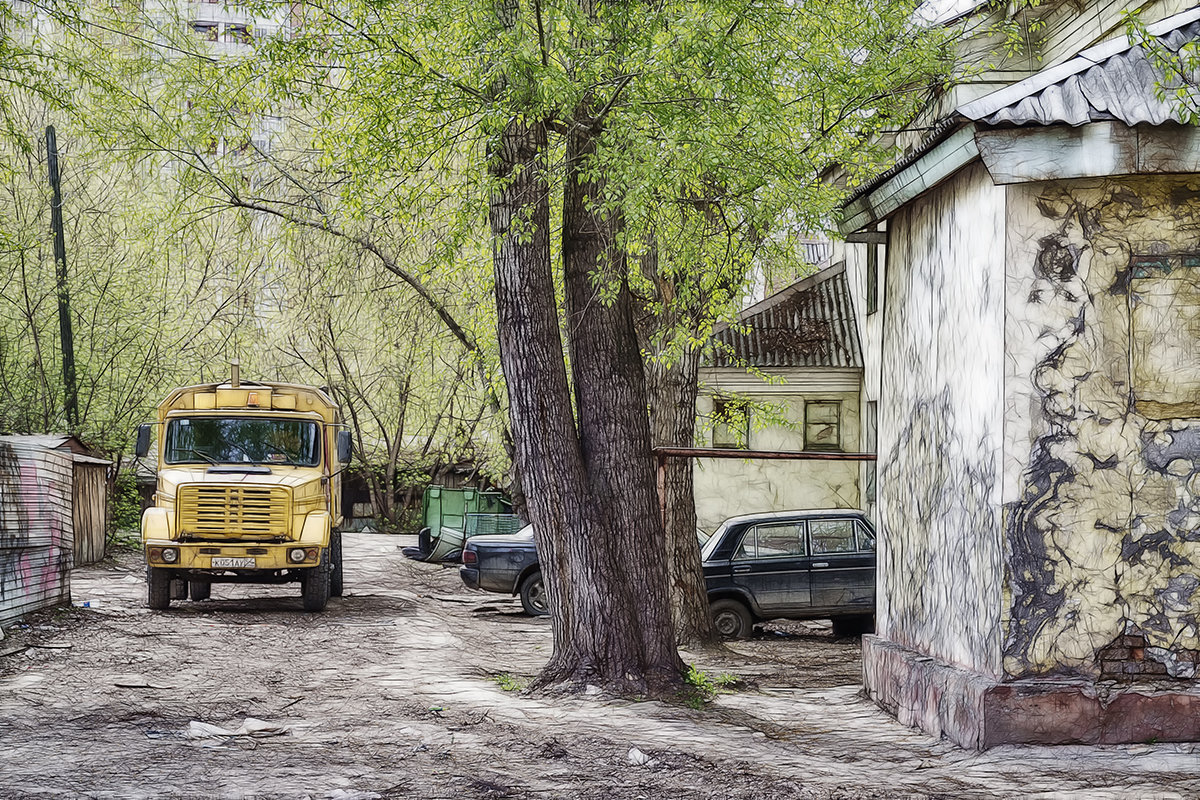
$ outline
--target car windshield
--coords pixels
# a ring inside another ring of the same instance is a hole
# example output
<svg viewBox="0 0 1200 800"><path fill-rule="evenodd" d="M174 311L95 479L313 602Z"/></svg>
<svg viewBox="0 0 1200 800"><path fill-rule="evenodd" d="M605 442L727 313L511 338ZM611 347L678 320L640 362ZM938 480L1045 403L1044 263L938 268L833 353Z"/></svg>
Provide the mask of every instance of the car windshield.
<svg viewBox="0 0 1200 800"><path fill-rule="evenodd" d="M274 464L300 466L317 466L320 456L320 428L314 421L277 418L213 417L191 417L170 420L167 425L164 457L167 464L206 462L212 464Z"/></svg>

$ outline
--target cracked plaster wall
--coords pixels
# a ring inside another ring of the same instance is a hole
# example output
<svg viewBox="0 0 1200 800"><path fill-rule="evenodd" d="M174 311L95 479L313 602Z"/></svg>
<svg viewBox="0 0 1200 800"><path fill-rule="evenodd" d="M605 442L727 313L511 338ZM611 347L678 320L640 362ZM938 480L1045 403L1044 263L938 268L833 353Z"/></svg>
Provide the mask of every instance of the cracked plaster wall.
<svg viewBox="0 0 1200 800"><path fill-rule="evenodd" d="M877 629L888 639L986 675L998 676L1000 668L1000 625L1002 560L1000 502L1002 408L1005 190L994 185L983 166L976 163L899 211L891 220L882 339L878 503L881 528Z"/></svg>
<svg viewBox="0 0 1200 800"><path fill-rule="evenodd" d="M1004 671L1008 677L1075 674L1095 677L1118 670L1190 678L1195 674L1200 612L1200 304L1200 259L1189 263L1187 254L1200 254L1200 177L1138 176L1127 178L1014 185L1008 188L1007 294L1003 495L1007 554Z"/></svg>

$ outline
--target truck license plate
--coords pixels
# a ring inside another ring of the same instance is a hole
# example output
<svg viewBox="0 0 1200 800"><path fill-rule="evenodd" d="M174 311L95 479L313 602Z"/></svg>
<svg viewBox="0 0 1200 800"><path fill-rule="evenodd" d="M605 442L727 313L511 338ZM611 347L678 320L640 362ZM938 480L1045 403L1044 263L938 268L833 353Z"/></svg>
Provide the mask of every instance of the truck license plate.
<svg viewBox="0 0 1200 800"><path fill-rule="evenodd" d="M214 557L211 560L211 568L254 568L257 560L253 557Z"/></svg>

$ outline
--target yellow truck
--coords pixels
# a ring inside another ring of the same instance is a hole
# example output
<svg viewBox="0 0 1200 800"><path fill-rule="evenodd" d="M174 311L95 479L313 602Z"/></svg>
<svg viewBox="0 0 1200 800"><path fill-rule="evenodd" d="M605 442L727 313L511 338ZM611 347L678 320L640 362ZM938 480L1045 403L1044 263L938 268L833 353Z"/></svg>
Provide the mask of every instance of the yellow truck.
<svg viewBox="0 0 1200 800"><path fill-rule="evenodd" d="M323 611L329 597L343 594L341 474L350 460L351 436L334 401L322 389L298 384L241 381L235 361L229 383L190 386L173 390L157 409L157 422L138 427L136 455L148 455L153 431L157 429L157 483L152 506L143 512L141 532L147 568L148 604L151 609L167 609L172 599L207 600L213 583L300 583L305 611Z"/></svg>

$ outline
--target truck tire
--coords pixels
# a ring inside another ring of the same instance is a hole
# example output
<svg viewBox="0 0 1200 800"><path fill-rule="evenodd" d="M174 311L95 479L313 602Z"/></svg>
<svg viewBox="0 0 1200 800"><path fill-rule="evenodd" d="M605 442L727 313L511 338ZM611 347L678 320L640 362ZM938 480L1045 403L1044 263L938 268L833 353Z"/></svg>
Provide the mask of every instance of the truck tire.
<svg viewBox="0 0 1200 800"><path fill-rule="evenodd" d="M189 596L192 601L201 601L208 600L211 596L211 589L212 585L210 582L194 581L189 581Z"/></svg>
<svg viewBox="0 0 1200 800"><path fill-rule="evenodd" d="M527 576L522 582L519 589L520 600L524 611L531 616L547 616L549 612L544 584L541 572L537 571Z"/></svg>
<svg viewBox="0 0 1200 800"><path fill-rule="evenodd" d="M325 610L330 594L331 571L329 563L324 563L318 566L304 570L301 581L303 606L304 610L310 612L317 612Z"/></svg>
<svg viewBox="0 0 1200 800"><path fill-rule="evenodd" d="M147 567L148 607L155 610L163 610L169 608L171 597L171 576L169 571L163 568Z"/></svg>
<svg viewBox="0 0 1200 800"><path fill-rule="evenodd" d="M330 596L339 597L343 596L344 583L343 579L342 534L341 530L331 532L330 549L331 572L330 577Z"/></svg>

